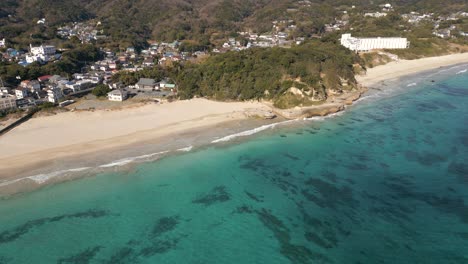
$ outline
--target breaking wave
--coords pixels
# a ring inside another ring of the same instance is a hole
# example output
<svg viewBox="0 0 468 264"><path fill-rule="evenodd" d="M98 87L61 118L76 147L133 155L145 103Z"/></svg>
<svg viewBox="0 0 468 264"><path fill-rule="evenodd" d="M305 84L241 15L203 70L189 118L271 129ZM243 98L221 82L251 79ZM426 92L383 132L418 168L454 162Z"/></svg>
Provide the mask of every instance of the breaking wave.
<svg viewBox="0 0 468 264"><path fill-rule="evenodd" d="M278 125L288 123L296 120L290 120L282 122L265 125L249 130L237 133L220 138L212 141L211 143L215 143L226 142L239 137L243 137L253 135L259 133L259 132L274 128Z"/></svg>
<svg viewBox="0 0 468 264"><path fill-rule="evenodd" d="M25 180L31 180L38 184L42 184L54 178L65 175L68 173L71 173L85 171L91 169L91 167L83 167L81 168L77 168L65 170L56 171L54 172L35 175L13 180L0 183L0 187L3 186L11 185L11 184Z"/></svg>
<svg viewBox="0 0 468 264"><path fill-rule="evenodd" d="M130 163L140 160L146 160L150 158L168 153L170 151L161 151L163 152L158 152L150 154L143 155L139 156L126 158L111 162L111 163L100 165L99 168L107 168L114 167L123 166Z"/></svg>

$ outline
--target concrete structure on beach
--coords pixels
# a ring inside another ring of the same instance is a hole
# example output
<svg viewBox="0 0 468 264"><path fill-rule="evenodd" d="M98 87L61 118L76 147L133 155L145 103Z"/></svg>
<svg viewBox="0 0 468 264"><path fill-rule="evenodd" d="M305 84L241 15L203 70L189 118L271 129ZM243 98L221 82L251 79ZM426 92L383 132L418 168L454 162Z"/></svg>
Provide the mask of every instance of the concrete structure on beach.
<svg viewBox="0 0 468 264"><path fill-rule="evenodd" d="M374 38L360 38L352 37L351 34L342 34L341 39L341 44L347 48L353 51L360 52L364 52L372 50L381 49L404 49L409 48L410 42L405 38L392 37L388 38L380 38L382 37Z"/></svg>

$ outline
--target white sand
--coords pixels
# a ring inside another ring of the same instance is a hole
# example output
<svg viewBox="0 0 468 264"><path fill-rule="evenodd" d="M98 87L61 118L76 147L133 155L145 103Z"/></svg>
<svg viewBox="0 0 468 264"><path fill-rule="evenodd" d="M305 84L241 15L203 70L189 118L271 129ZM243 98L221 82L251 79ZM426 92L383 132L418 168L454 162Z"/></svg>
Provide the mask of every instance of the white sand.
<svg viewBox="0 0 468 264"><path fill-rule="evenodd" d="M158 105L154 104L120 110L108 111L101 110L92 112L70 112L49 116L34 118L9 132L0 138L0 179L7 169L35 163L41 161L81 154L113 147L128 145L137 142L166 136L193 128L207 127L223 123L230 120L237 120L245 118L245 111L252 109L270 109L266 106L256 102L238 102L230 103L216 102L203 99L194 99Z"/></svg>
<svg viewBox="0 0 468 264"><path fill-rule="evenodd" d="M356 78L359 83L365 86L370 86L382 81L396 78L438 68L451 65L463 63L468 63L468 53L464 53L460 54L455 54L437 57L433 57L414 60L402 60L396 61L383 65L368 69L366 75L358 76Z"/></svg>

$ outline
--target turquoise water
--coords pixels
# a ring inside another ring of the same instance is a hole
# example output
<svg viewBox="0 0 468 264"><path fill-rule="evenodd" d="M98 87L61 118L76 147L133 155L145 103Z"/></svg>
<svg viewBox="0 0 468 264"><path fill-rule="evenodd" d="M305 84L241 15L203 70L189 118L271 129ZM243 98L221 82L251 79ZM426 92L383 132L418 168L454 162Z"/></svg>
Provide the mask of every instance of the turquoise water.
<svg viewBox="0 0 468 264"><path fill-rule="evenodd" d="M380 98L365 100L342 115L321 121L310 121L300 125L278 129L229 145L217 145L152 163L140 164L133 171L109 173L53 186L31 193L0 201L0 263L354 263L468 263L468 73L437 76L437 83L414 77L421 84L411 87L405 87L414 80L409 79L393 84L408 91Z"/></svg>

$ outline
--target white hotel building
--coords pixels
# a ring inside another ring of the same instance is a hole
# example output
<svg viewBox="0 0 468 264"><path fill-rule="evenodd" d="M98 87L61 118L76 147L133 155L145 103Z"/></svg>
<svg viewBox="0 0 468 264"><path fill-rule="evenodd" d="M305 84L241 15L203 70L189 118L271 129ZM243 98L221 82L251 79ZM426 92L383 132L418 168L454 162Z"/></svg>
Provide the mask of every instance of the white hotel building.
<svg viewBox="0 0 468 264"><path fill-rule="evenodd" d="M377 49L404 49L409 48L410 42L405 38L390 37L390 38L384 37L386 38L377 37L379 38L356 38L351 36L351 34L342 34L341 41L341 45L342 45L351 50L358 52L364 52Z"/></svg>

